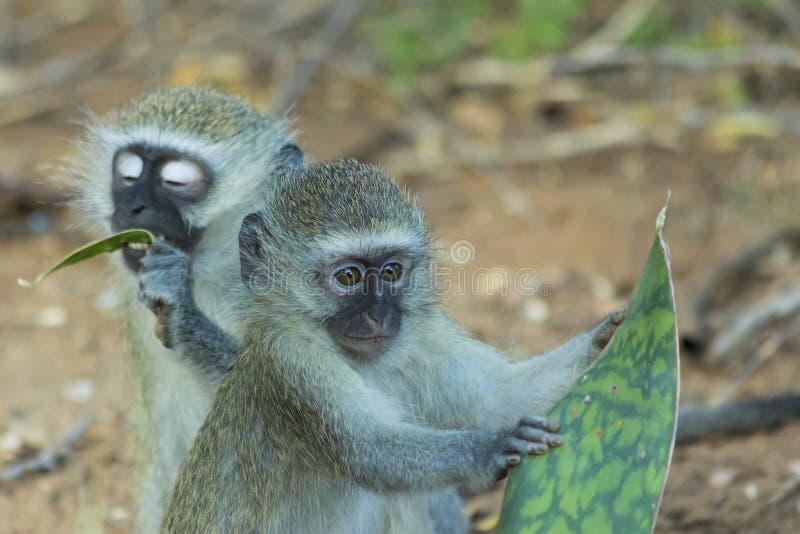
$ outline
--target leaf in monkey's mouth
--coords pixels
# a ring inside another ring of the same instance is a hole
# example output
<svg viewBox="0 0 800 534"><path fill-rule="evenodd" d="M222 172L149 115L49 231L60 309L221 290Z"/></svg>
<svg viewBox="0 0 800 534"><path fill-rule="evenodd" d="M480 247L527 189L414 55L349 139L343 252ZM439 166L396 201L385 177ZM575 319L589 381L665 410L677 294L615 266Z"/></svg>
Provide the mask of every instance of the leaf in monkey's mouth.
<svg viewBox="0 0 800 534"><path fill-rule="evenodd" d="M111 253L126 247L138 251L144 251L153 243L156 237L153 233L142 229L129 229L112 235L103 239L89 243L73 251L51 268L42 272L31 281L19 277L17 281L20 286L31 288L53 273L65 267L70 266L104 253Z"/></svg>

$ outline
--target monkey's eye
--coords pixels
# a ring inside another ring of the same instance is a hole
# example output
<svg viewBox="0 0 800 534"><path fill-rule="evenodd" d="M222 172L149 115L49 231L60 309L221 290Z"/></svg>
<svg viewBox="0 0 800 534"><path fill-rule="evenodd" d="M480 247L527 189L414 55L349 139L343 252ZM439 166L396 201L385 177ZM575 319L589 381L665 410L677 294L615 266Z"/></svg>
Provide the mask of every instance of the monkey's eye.
<svg viewBox="0 0 800 534"><path fill-rule="evenodd" d="M118 154L115 160L115 172L127 182L134 182L140 177L143 170L143 160L137 155L128 151L123 151Z"/></svg>
<svg viewBox="0 0 800 534"><path fill-rule="evenodd" d="M360 282L362 278L362 272L356 265L350 265L340 269L334 273L334 277L337 283L341 286L347 288L354 286Z"/></svg>
<svg viewBox="0 0 800 534"><path fill-rule="evenodd" d="M390 282L395 282L401 277L402 273L402 267L399 263L395 262L391 262L385 264L382 268L380 274L381 278L385 281Z"/></svg>
<svg viewBox="0 0 800 534"><path fill-rule="evenodd" d="M181 189L182 188L189 188L202 182L203 178L203 172L201 168L193 162L186 160L176 160L166 163L161 169L161 176L164 184L170 187Z"/></svg>

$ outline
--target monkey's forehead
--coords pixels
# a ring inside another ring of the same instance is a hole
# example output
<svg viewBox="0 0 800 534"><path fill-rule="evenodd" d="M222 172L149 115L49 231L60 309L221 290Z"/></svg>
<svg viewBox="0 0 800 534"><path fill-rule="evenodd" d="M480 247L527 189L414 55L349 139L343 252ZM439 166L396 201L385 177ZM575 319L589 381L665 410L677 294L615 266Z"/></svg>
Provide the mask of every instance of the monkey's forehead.
<svg viewBox="0 0 800 534"><path fill-rule="evenodd" d="M283 212L284 219L291 222L290 226L307 235L320 235L329 231L354 230L384 230L400 226L415 227L417 222L407 196L380 168L350 160L309 165L304 172L290 177L282 184L278 186L275 198L278 204L276 211Z"/></svg>
<svg viewBox="0 0 800 534"><path fill-rule="evenodd" d="M231 138L245 131L250 131L263 125L266 121L259 113L239 98L223 94L208 88L178 87L149 93L121 110L119 116L119 125L124 129L132 129L138 127L155 127L206 138L215 142Z"/></svg>

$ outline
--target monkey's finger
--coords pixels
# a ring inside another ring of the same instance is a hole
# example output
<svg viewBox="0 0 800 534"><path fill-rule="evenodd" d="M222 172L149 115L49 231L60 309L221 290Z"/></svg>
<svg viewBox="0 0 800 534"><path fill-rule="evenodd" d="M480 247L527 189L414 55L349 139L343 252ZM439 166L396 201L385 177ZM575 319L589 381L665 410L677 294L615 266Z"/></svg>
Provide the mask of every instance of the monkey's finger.
<svg viewBox="0 0 800 534"><path fill-rule="evenodd" d="M543 443L529 443L526 452L529 455L542 455L546 454L549 450L548 445Z"/></svg>
<svg viewBox="0 0 800 534"><path fill-rule="evenodd" d="M627 308L623 308L610 313L606 317L595 330L595 334L593 340L593 345L599 350L604 349L618 328L624 321Z"/></svg>
<svg viewBox="0 0 800 534"><path fill-rule="evenodd" d="M159 254L147 256L141 259L140 263L142 268L141 272L145 272L160 269L165 269L174 268L179 265L182 268L188 268L189 262L189 257L182 253L180 255L176 254Z"/></svg>
<svg viewBox="0 0 800 534"><path fill-rule="evenodd" d="M613 311L609 316L609 320L614 324L618 326L623 323L627 313L627 307L626 307Z"/></svg>
<svg viewBox="0 0 800 534"><path fill-rule="evenodd" d="M551 434L539 429L525 426L520 426L515 432L515 436L531 442L535 442L544 443L550 446L557 447L563 443L561 436L555 434Z"/></svg>
<svg viewBox="0 0 800 534"><path fill-rule="evenodd" d="M523 439L512 437L506 440L503 446L503 453L510 455L518 455L529 454L529 448L532 443Z"/></svg>
<svg viewBox="0 0 800 534"><path fill-rule="evenodd" d="M169 254L186 254L178 248L160 239L156 239L148 249L148 255Z"/></svg>
<svg viewBox="0 0 800 534"><path fill-rule="evenodd" d="M540 429L552 432L557 432L559 429L559 422L540 416L524 416L520 421L520 426L526 426Z"/></svg>

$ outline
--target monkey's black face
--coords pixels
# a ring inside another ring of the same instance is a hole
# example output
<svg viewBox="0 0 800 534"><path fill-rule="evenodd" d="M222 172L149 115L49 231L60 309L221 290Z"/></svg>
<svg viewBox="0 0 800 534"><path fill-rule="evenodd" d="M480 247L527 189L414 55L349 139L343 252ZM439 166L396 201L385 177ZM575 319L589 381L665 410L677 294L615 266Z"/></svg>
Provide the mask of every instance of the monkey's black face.
<svg viewBox="0 0 800 534"><path fill-rule="evenodd" d="M325 321L325 326L331 336L349 353L363 357L374 357L383 353L399 332L401 326L403 290L408 286L409 272L413 264L409 258L399 254L391 254L379 258L365 259L344 259L328 270L326 285L337 301L338 309L337 313Z"/></svg>
<svg viewBox="0 0 800 534"><path fill-rule="evenodd" d="M202 201L207 197L210 187L211 175L206 165L185 155L166 149L134 145L119 150L114 157L112 173L112 198L114 205L111 228L116 232L132 228L147 229L183 251L189 252L201 237L202 229L189 227L182 214L190 206ZM146 252L142 249L125 248L122 254L129 268L136 272L139 268L139 262Z"/></svg>

